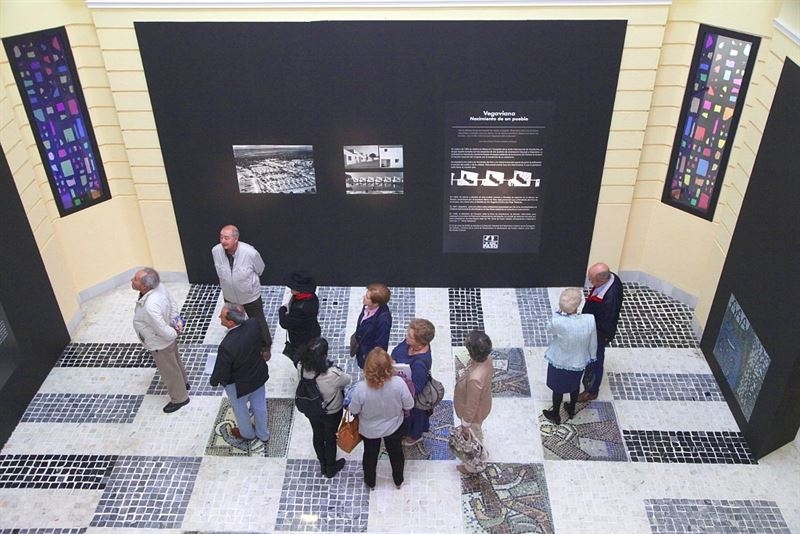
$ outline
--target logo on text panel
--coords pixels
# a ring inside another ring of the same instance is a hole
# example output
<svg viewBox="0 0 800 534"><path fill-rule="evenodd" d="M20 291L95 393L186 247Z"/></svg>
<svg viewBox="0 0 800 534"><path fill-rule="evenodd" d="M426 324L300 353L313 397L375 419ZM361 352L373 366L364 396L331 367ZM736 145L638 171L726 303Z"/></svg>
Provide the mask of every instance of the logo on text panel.
<svg viewBox="0 0 800 534"><path fill-rule="evenodd" d="M482 240L482 249L499 249L499 235L483 235Z"/></svg>

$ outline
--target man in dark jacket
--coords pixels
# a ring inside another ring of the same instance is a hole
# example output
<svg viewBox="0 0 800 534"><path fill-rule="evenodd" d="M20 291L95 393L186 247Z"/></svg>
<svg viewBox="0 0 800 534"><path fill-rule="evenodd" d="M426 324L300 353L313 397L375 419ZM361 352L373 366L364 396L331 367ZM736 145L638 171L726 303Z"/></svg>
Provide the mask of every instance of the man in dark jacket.
<svg viewBox="0 0 800 534"><path fill-rule="evenodd" d="M209 382L213 386L223 385L230 401L238 427L233 427L229 433L236 438L249 441L256 438L266 442L269 438L265 384L269 377L268 366L261 355L261 326L256 318L248 318L243 307L238 304L225 304L219 316L222 325L229 329L219 346L216 363ZM250 410L252 410L255 427L250 420Z"/></svg>
<svg viewBox="0 0 800 534"><path fill-rule="evenodd" d="M618 275L612 273L607 265L603 263L596 263L589 268L587 275L588 279L592 285L581 313L594 315L597 333L597 346L596 361L589 363L584 372L582 381L585 389L578 397L578 402L587 402L597 398L603 375L605 348L615 336L623 299L623 289L622 282Z"/></svg>

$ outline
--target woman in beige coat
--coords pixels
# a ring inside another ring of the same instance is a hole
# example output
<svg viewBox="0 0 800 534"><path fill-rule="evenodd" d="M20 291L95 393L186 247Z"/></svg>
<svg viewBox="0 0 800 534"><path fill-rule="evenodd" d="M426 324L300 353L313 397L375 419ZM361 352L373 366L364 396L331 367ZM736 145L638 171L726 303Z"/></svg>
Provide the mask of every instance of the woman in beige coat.
<svg viewBox="0 0 800 534"><path fill-rule="evenodd" d="M465 344L470 356L470 362L457 381L454 391L454 406L456 414L461 421L460 430L465 433L472 431L479 441L483 442L482 423L490 413L492 405L492 396L491 389L493 373L493 366L491 354L492 348L491 339L483 332L474 330L466 337ZM467 465L458 465L459 472L467 474L472 472Z"/></svg>

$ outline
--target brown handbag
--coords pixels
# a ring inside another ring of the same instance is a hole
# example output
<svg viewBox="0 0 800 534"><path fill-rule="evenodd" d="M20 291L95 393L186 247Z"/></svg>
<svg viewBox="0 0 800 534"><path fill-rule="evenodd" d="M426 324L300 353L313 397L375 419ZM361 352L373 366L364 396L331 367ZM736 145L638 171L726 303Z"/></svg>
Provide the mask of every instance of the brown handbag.
<svg viewBox="0 0 800 534"><path fill-rule="evenodd" d="M361 442L361 437L358 430L358 419L351 416L349 410L345 409L343 415L343 417L336 435L337 439L337 444L340 449L347 453L352 452L355 447Z"/></svg>

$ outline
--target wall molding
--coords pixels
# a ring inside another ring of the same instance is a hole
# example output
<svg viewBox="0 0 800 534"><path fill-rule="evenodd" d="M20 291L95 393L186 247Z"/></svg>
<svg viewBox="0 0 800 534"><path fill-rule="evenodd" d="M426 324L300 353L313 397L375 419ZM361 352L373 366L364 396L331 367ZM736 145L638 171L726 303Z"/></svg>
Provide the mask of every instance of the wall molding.
<svg viewBox="0 0 800 534"><path fill-rule="evenodd" d="M137 271L143 267L133 267L96 284L79 292L77 298L79 309L67 323L67 329L70 337L74 336L80 324L84 317L83 310L83 305L88 301L94 298L125 284L129 284L131 279ZM188 283L188 275L184 272L166 272L158 272L162 282L173 283Z"/></svg>
<svg viewBox="0 0 800 534"><path fill-rule="evenodd" d="M87 0L86 5L91 9L221 9L231 11L241 9L295 9L318 8L453 8L463 7L467 8L478 7L549 7L636 6L667 6L672 4L672 0L271 0L234 0L227 2L216 0Z"/></svg>
<svg viewBox="0 0 800 534"><path fill-rule="evenodd" d="M783 34L792 41L795 45L800 46L800 29L789 25L779 18L775 18L773 23L776 28Z"/></svg>

